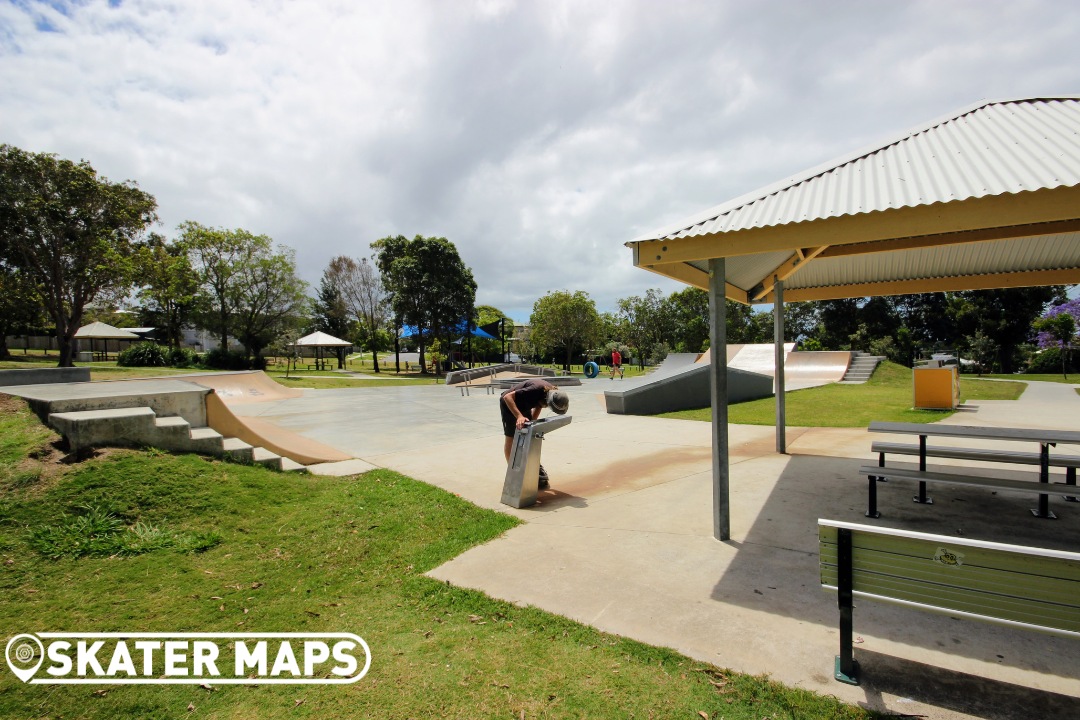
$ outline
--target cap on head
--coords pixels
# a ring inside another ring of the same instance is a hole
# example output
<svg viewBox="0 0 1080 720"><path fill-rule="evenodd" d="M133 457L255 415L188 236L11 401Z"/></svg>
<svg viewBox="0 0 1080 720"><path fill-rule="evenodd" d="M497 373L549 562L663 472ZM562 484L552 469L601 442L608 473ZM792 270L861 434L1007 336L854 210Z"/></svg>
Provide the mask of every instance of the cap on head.
<svg viewBox="0 0 1080 720"><path fill-rule="evenodd" d="M556 389L550 391L548 395L548 405L551 410L558 414L564 414L568 411L569 400L567 395L561 390Z"/></svg>

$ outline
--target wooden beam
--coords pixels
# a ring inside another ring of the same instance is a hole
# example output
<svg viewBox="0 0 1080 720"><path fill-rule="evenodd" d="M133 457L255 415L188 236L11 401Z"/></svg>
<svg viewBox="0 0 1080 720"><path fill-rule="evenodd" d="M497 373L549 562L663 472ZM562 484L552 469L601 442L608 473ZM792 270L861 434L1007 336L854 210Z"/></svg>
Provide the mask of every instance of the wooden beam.
<svg viewBox="0 0 1080 720"><path fill-rule="evenodd" d="M1080 282L1080 268L1073 268L961 276L876 282L798 289L784 288L785 303L811 300L824 300L912 294L930 292L954 291L1075 284ZM762 302L774 302L773 293L763 297Z"/></svg>
<svg viewBox="0 0 1080 720"><path fill-rule="evenodd" d="M828 247L819 257L830 258L873 253L917 249L934 246L944 246L968 243L1076 232L1080 232L1080 219L1045 223L1037 223L1018 226L992 228L963 232L894 239Z"/></svg>
<svg viewBox="0 0 1080 720"><path fill-rule="evenodd" d="M1080 219L1080 185L959 200L951 202L890 209L775 226L759 227L727 232L628 243L635 251L636 264L667 264L771 252L793 251L801 247L848 245L878 241L931 236L942 238L951 233L964 233L977 230L1022 228L1020 237L1029 236L1028 226L1041 223L1074 222Z"/></svg>
<svg viewBox="0 0 1080 720"><path fill-rule="evenodd" d="M709 291L709 274L687 263L676 263L669 265L644 265L640 267L666 277L680 281L703 290ZM745 305L751 304L749 294L740 288L725 281L725 292L727 298Z"/></svg>
<svg viewBox="0 0 1080 720"><path fill-rule="evenodd" d="M752 300L756 301L773 291L776 280L784 281L800 269L805 266L808 261L820 255L829 246L822 246L805 250L799 248L789 259L767 274L757 286L750 293Z"/></svg>

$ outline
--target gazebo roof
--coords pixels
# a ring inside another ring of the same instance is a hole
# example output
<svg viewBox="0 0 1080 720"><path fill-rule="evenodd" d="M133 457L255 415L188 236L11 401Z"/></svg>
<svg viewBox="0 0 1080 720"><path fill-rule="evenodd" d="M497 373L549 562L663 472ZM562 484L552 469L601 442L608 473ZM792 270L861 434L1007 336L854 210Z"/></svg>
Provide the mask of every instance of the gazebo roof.
<svg viewBox="0 0 1080 720"><path fill-rule="evenodd" d="M743 303L772 302L774 280L783 280L785 301L813 300L940 291L1080 283L1080 95L981 102L872 147L852 153L631 241L635 265L704 289L708 287L708 260L725 257L726 297Z"/></svg>
<svg viewBox="0 0 1080 720"><path fill-rule="evenodd" d="M335 337L323 332L318 331L298 339L295 345L309 347L338 347L351 346L352 343Z"/></svg>
<svg viewBox="0 0 1080 720"><path fill-rule="evenodd" d="M75 333L74 338L79 339L107 339L140 340L140 336L126 330L122 329L100 322L95 322L79 328Z"/></svg>

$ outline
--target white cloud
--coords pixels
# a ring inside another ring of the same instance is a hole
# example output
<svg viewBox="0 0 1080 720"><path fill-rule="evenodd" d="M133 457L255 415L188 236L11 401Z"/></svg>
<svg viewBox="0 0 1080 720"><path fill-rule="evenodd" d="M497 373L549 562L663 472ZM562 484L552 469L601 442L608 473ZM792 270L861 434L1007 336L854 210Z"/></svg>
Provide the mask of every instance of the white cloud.
<svg viewBox="0 0 1080 720"><path fill-rule="evenodd" d="M153 1L21 2L0 5L0 142L87 160L110 179L135 179L158 199L166 233L184 220L249 229L295 247L304 278L315 284L328 259L339 252L365 256L371 241L389 234L443 235L454 241L479 282L479 299L525 320L534 300L549 289L585 289L607 310L620 297L675 286L634 267L623 243L637 235L983 98L1080 93L1080 6L1062 2L929 1L601 2L578 1L378 2Z"/></svg>

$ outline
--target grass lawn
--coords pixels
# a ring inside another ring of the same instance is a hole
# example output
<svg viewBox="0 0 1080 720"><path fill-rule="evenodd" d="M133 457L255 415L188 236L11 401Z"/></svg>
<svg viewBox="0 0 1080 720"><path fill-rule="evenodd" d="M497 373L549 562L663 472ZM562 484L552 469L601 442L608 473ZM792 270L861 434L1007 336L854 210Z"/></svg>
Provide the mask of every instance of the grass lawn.
<svg viewBox="0 0 1080 720"><path fill-rule="evenodd" d="M873 421L928 423L947 417L952 412L912 409L912 369L884 361L867 383L856 385L833 384L788 392L786 396L787 424L796 427L866 427ZM1024 388L1024 383L988 381L961 377L961 400L1017 399ZM729 422L734 424L771 425L775 424L775 399L770 397L731 405L729 409ZM666 413L661 417L707 421L711 421L711 409L705 408Z"/></svg>
<svg viewBox="0 0 1080 720"><path fill-rule="evenodd" d="M523 608L425 577L424 572L516 525L512 517L476 507L447 492L383 469L348 478L297 476L190 455L176 456L154 451L110 450L79 464L61 464L50 433L17 400L0 396L0 630L6 638L22 632L352 632L366 639L374 658L368 675L354 685L232 686L26 686L7 671L0 676L0 717L138 718L540 718L865 718L873 715L830 698L706 665L675 653L607 634L534 608ZM91 536L80 515L121 523ZM140 545L132 526L177 542Z"/></svg>

